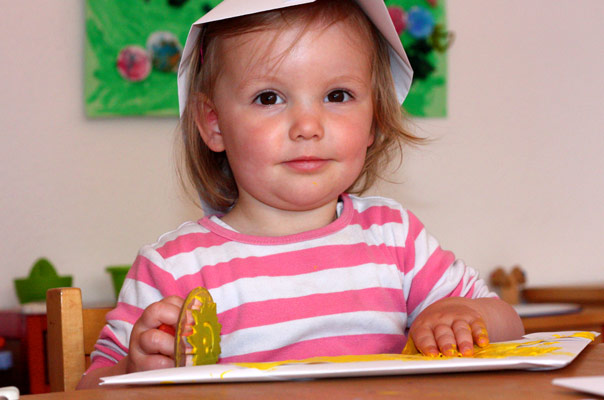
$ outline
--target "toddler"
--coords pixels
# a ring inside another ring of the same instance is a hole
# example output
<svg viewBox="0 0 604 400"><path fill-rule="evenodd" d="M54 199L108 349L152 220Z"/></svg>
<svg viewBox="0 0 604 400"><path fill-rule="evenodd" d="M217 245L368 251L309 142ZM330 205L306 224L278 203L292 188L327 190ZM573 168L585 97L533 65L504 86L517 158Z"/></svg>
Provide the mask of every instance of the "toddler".
<svg viewBox="0 0 604 400"><path fill-rule="evenodd" d="M202 200L206 216L196 222L188 222L160 237L157 243L142 248L124 284L116 309L110 313L80 387L92 387L104 376L173 366L174 337L158 328L163 324L175 325L183 299L193 287L207 287L217 305L218 320L222 325L220 362L255 362L353 354L400 353L410 337L421 353L472 356L474 343L482 347L490 341L520 338L523 327L514 309L491 293L477 273L440 246L413 214L391 199L359 196L373 183L391 153L405 144L421 141L405 130L400 106L410 87L412 72L385 6L380 0L321 0L294 6L291 1L258 2L276 4L265 11L250 1L226 0L195 24L187 40L179 73L179 93L186 174Z"/></svg>

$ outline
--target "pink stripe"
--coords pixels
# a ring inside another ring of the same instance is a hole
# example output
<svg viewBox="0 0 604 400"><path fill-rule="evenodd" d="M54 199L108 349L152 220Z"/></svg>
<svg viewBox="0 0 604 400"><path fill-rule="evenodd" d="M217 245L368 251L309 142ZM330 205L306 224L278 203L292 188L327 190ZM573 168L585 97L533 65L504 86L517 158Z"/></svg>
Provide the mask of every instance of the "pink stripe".
<svg viewBox="0 0 604 400"><path fill-rule="evenodd" d="M414 242L424 228L424 226L420 220L411 212L407 210L407 214L409 218L408 239L410 238Z"/></svg>
<svg viewBox="0 0 604 400"><path fill-rule="evenodd" d="M404 249L400 249L399 252L401 253L402 261L399 265L403 265L403 272L406 273L410 272L414 268L415 262L415 242L417 238L424 228L423 224L419 220L413 213L407 212L409 220L408 230Z"/></svg>
<svg viewBox="0 0 604 400"><path fill-rule="evenodd" d="M230 240L210 232L205 233L197 232L180 236L172 240L167 242L162 246L157 249L157 251L162 257L166 258L183 253L190 252L198 248L208 248L221 245Z"/></svg>
<svg viewBox="0 0 604 400"><path fill-rule="evenodd" d="M172 274L156 265L148 259L139 255L136 259L132 267L128 273L127 277L146 284L157 289L165 297L173 295L177 295L182 297L183 294L177 285ZM186 290L184 294L188 294L188 290ZM191 286L189 288L190 291Z"/></svg>
<svg viewBox="0 0 604 400"><path fill-rule="evenodd" d="M397 312L405 312L405 303L401 289L371 288L362 290L323 294L317 294L296 298L271 300L244 304L238 307L219 314L218 318L222 325L222 334L227 334L237 330L274 324L282 322L327 315L351 312L364 311Z"/></svg>
<svg viewBox="0 0 604 400"><path fill-rule="evenodd" d="M474 298L473 295L474 297L475 286L476 288L475 282L470 289L465 297L468 298Z"/></svg>
<svg viewBox="0 0 604 400"><path fill-rule="evenodd" d="M390 223L403 223L400 210L393 209L387 206L373 206L359 213L358 210L354 209L353 218L350 224L359 224L364 230L368 229L373 225L377 225L381 226Z"/></svg>
<svg viewBox="0 0 604 400"><path fill-rule="evenodd" d="M219 363L250 362L280 361L302 359L320 356L329 356L371 354L398 353L402 351L406 339L404 335L371 334L373 335L359 335L341 336L317 339L300 342L278 349L247 354L238 356L226 357L219 360Z"/></svg>
<svg viewBox="0 0 604 400"><path fill-rule="evenodd" d="M386 245L374 246L369 246L365 243L350 245L341 245L327 246L259 257L235 258L227 262L204 266L201 273L204 286L209 289L216 288L242 278L250 278L262 276L295 276L335 268L344 268L369 263L387 264L396 265L395 251ZM184 276L178 279L177 286L186 287L199 280L199 273ZM329 263L329 260L337 260L337 264Z"/></svg>
<svg viewBox="0 0 604 400"><path fill-rule="evenodd" d="M91 364L85 373L88 373L99 368L105 367L109 367L115 365L112 361L105 357L104 358L101 354L95 356L92 360Z"/></svg>
<svg viewBox="0 0 604 400"><path fill-rule="evenodd" d="M417 306L423 301L433 288L437 282L455 260L453 253L445 251L438 247L429 258L423 267L414 278L411 286L411 290L407 301L408 313L412 313Z"/></svg>
<svg viewBox="0 0 604 400"><path fill-rule="evenodd" d="M133 324L139 319L142 314L144 310L142 308L126 303L118 302L116 308L110 311L107 315L107 321L114 320L124 321Z"/></svg>
<svg viewBox="0 0 604 400"><path fill-rule="evenodd" d="M112 357L119 361L121 359L124 357L121 353L117 352L113 349L98 343L94 345L95 349L106 355L110 357ZM123 351L128 351L128 348ZM124 347L120 345L120 348Z"/></svg>
<svg viewBox="0 0 604 400"><path fill-rule="evenodd" d="M454 290L446 296L444 297L460 297L461 294L464 288L463 279L462 279Z"/></svg>
<svg viewBox="0 0 604 400"><path fill-rule="evenodd" d="M120 342L108 326L107 325L102 328L99 339L103 339L108 340L112 342L116 345L123 351L127 353L128 352L128 348ZM111 357L118 361L125 357L120 353L116 351L112 348L104 345L97 341L94 347L96 351L98 351L106 356ZM89 371L100 367L113 365L114 363L110 360L100 355L94 355L96 356L92 359L92 363Z"/></svg>

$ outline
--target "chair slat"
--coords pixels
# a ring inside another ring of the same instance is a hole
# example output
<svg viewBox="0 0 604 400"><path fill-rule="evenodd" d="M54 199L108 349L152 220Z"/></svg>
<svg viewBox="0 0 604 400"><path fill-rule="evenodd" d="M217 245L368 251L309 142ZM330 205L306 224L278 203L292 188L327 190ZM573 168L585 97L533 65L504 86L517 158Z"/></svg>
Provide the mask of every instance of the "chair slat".
<svg viewBox="0 0 604 400"><path fill-rule="evenodd" d="M80 288L54 288L47 291L47 317L48 331L47 335L48 345L49 377L51 391L74 391L88 364L86 357L92 350L101 330L105 323L105 315L111 308L97 308L83 309L81 292Z"/></svg>

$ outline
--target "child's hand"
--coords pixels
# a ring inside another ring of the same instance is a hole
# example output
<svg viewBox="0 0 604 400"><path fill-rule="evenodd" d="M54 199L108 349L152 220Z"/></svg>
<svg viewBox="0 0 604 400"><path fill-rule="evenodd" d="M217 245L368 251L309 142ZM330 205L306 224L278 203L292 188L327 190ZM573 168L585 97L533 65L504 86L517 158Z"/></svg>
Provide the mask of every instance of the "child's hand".
<svg viewBox="0 0 604 400"><path fill-rule="evenodd" d="M457 356L459 352L463 356L472 356L474 343L481 347L487 346L489 339L484 318L479 311L479 307L475 300L464 298L445 298L427 307L415 320L410 329L409 334L418 350L425 355L436 356L441 352L444 356Z"/></svg>
<svg viewBox="0 0 604 400"><path fill-rule="evenodd" d="M146 308L141 316L135 324L131 333L127 367L127 373L162 368L174 367L174 336L164 329L160 329L162 324L173 326L177 324L181 308L184 301L183 299L175 296L171 296L152 304Z"/></svg>

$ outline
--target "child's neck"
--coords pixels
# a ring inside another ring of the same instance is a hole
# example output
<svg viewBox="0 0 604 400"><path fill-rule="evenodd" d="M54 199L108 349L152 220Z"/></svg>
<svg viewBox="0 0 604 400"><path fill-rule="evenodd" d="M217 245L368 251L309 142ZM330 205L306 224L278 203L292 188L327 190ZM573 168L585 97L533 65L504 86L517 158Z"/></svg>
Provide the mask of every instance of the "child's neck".
<svg viewBox="0 0 604 400"><path fill-rule="evenodd" d="M333 222L336 218L337 199L334 200L320 207L311 210L299 211L283 210L265 206L254 206L250 207L245 204L236 204L231 211L222 218L223 221L239 232L247 235L260 236L272 236L272 237L296 234L324 227Z"/></svg>

